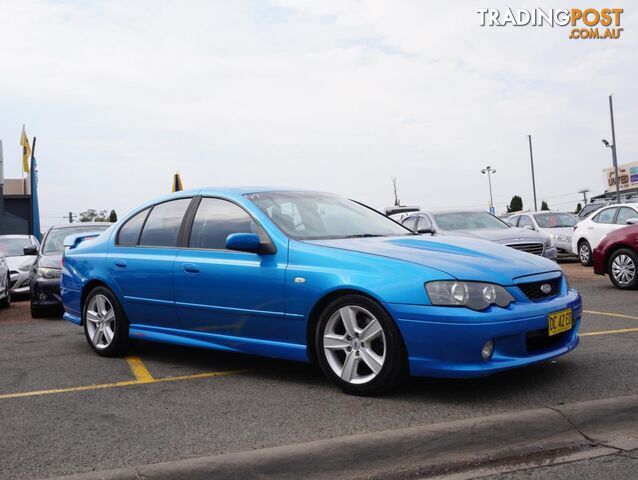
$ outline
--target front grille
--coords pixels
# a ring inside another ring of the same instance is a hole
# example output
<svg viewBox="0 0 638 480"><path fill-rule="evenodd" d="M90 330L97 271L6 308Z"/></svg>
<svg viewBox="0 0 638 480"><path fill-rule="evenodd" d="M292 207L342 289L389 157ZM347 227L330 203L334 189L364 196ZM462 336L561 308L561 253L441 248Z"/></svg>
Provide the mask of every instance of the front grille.
<svg viewBox="0 0 638 480"><path fill-rule="evenodd" d="M543 243L517 243L515 244L508 244L507 246L518 250L537 255L542 255L543 253L544 247Z"/></svg>
<svg viewBox="0 0 638 480"><path fill-rule="evenodd" d="M558 295L560 292L561 281L562 277L558 277L553 279L528 283L523 283L517 285L524 294L532 301L538 301ZM548 291L546 286L545 288L546 292L543 291L543 286L548 284L550 288Z"/></svg>
<svg viewBox="0 0 638 480"><path fill-rule="evenodd" d="M541 330L531 331L526 334L526 345L528 353L535 353L553 348L566 342L571 334L571 330L551 336L549 336L547 328Z"/></svg>

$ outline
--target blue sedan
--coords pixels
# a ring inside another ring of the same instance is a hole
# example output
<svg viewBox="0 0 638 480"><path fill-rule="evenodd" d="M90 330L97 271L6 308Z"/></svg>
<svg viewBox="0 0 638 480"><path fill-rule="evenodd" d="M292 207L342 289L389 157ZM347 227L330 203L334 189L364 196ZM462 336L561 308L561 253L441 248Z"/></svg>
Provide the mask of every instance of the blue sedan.
<svg viewBox="0 0 638 480"><path fill-rule="evenodd" d="M142 206L102 234L68 236L63 262L62 291L66 319L83 327L89 346L100 356L122 355L132 338L308 362L317 361L328 378L349 394L372 395L387 390L409 375L462 378L482 376L551 359L575 349L582 310L581 299L555 262L486 241L450 236L417 235L369 207L339 196L317 192L256 188L237 189L207 189L173 194Z"/></svg>

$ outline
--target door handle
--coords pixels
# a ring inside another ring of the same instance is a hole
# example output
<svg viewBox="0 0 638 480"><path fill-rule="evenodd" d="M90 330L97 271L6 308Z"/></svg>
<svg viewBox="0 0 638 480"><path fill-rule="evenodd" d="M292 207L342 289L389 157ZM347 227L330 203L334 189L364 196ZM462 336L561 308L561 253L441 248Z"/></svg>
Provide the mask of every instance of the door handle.
<svg viewBox="0 0 638 480"><path fill-rule="evenodd" d="M191 274L198 273L200 271L198 266L194 264L186 263L188 264L183 264L182 267L183 271L187 273L193 273Z"/></svg>
<svg viewBox="0 0 638 480"><path fill-rule="evenodd" d="M119 269L123 269L127 267L127 264L125 260L115 260L114 263L115 268Z"/></svg>

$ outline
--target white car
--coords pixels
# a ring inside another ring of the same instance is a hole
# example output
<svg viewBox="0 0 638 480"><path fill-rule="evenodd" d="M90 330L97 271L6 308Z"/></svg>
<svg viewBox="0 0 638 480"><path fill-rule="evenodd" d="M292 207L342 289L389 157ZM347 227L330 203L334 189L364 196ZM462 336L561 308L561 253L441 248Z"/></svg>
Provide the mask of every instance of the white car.
<svg viewBox="0 0 638 480"><path fill-rule="evenodd" d="M592 261L592 252L598 245L605 235L613 231L631 224L638 224L638 204L615 204L604 207L577 224L572 235L572 247L574 251L578 253L581 264L585 266L591 265Z"/></svg>
<svg viewBox="0 0 638 480"><path fill-rule="evenodd" d="M508 218L508 222L513 226L543 232L549 235L553 243L557 250L557 259L572 258L576 256L576 252L572 247L572 234L575 226L578 222L577 218L572 214L563 212L540 211L536 212L528 212L516 214Z"/></svg>
<svg viewBox="0 0 638 480"><path fill-rule="evenodd" d="M24 255L24 248L33 245L40 247L38 240L32 235L23 234L21 235L4 235L0 236L0 256L5 256L9 269L11 293L17 297L18 295L29 296L29 282L30 272L35 261L36 257L32 255Z"/></svg>

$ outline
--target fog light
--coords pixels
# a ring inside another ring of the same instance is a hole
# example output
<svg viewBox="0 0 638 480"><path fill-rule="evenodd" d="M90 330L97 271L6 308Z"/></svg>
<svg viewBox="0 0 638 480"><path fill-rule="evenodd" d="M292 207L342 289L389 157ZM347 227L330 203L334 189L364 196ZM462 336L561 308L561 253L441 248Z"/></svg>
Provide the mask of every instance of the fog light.
<svg viewBox="0 0 638 480"><path fill-rule="evenodd" d="M39 300L42 301L46 301L48 297L47 296L45 293L40 293L38 296Z"/></svg>
<svg viewBox="0 0 638 480"><path fill-rule="evenodd" d="M494 349L494 345L493 341L489 340L491 341L486 342L483 347L482 350L482 357L484 360L488 360L492 357Z"/></svg>

